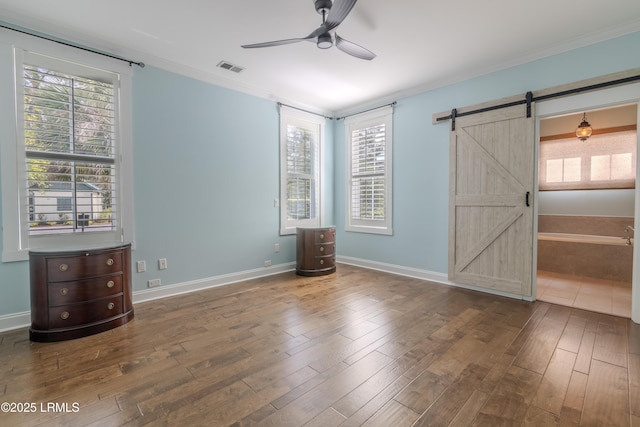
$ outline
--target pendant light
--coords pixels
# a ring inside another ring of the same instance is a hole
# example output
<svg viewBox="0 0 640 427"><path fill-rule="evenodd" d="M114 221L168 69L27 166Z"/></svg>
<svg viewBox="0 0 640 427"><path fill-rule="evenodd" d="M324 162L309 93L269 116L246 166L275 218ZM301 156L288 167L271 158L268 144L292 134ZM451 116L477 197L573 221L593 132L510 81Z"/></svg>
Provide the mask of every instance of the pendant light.
<svg viewBox="0 0 640 427"><path fill-rule="evenodd" d="M576 130L576 136L582 141L586 141L592 134L593 129L589 123L586 118L586 113L583 113L583 117L582 121Z"/></svg>

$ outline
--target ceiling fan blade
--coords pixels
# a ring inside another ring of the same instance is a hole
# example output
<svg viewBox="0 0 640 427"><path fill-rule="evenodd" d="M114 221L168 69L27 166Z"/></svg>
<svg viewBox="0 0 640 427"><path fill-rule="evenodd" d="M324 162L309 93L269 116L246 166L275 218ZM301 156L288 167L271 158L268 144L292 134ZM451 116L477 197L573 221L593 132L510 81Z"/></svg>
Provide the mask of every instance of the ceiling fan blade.
<svg viewBox="0 0 640 427"><path fill-rule="evenodd" d="M376 55L367 49L354 43L349 41L342 38L337 34L335 34L335 44L337 48L346 53L355 57L366 60L370 60L375 59Z"/></svg>
<svg viewBox="0 0 640 427"><path fill-rule="evenodd" d="M328 31L327 27L324 24L317 28L311 33L306 37L305 36L304 40L313 40L317 39L317 37L323 34L326 34Z"/></svg>
<svg viewBox="0 0 640 427"><path fill-rule="evenodd" d="M303 41L307 41L310 37L304 38L296 38L280 40L260 43L245 45L240 46L243 48L260 48L276 46L291 44Z"/></svg>
<svg viewBox="0 0 640 427"><path fill-rule="evenodd" d="M327 30L331 30L337 27L346 17L350 12L356 3L357 0L334 0L331 8L326 19L325 25L327 28Z"/></svg>

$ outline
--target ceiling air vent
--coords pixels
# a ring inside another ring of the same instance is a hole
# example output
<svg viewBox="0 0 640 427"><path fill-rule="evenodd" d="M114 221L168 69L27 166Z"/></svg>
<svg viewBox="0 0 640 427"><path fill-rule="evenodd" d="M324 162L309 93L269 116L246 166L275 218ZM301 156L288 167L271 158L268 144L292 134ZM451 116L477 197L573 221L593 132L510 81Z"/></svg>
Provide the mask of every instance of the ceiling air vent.
<svg viewBox="0 0 640 427"><path fill-rule="evenodd" d="M233 64L226 61L222 61L216 65L218 67L237 73L239 73L245 69L241 67Z"/></svg>

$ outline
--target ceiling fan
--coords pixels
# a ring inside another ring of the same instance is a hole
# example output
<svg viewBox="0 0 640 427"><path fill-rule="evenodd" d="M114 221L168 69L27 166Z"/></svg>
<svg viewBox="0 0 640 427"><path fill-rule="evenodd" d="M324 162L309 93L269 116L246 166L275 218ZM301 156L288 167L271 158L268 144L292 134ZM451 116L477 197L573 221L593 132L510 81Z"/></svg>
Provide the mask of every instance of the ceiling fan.
<svg viewBox="0 0 640 427"><path fill-rule="evenodd" d="M377 56L365 48L342 38L336 32L335 37L330 33L347 17L357 0L314 0L315 10L322 15L322 25L305 37L280 40L241 46L244 48L259 48L276 46L295 43L305 41L316 42L319 49L327 49L333 46L335 38L335 46L342 51L357 58L371 60Z"/></svg>

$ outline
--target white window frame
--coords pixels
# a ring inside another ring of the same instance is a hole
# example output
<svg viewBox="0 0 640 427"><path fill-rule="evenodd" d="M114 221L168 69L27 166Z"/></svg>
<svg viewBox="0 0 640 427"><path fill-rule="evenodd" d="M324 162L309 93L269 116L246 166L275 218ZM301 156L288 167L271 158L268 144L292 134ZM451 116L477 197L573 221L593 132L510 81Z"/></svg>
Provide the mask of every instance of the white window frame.
<svg viewBox="0 0 640 427"><path fill-rule="evenodd" d="M319 227L321 223L321 172L323 163L322 150L324 143L326 118L282 105L280 109L280 229L280 235L296 234L296 227ZM312 172L314 184L312 190L312 217L308 219L289 219L287 212L287 183L289 176L287 170L287 127L290 125L298 126L316 133L316 143L312 150L312 163L314 171Z"/></svg>
<svg viewBox="0 0 640 427"><path fill-rule="evenodd" d="M132 243L134 239L133 220L133 204L131 126L131 68L125 64L80 50L20 34L3 31L0 35L0 92L11 95L0 98L0 154L3 240L2 261L7 262L27 260L29 249L65 249L104 246L122 243ZM24 142L22 127L23 114L17 110L21 103L22 67L24 54L41 55L44 61L67 65L71 69L77 67L101 70L117 75L116 88L118 95L118 144L115 157L118 176L117 181L120 207L118 228L112 232L66 234L39 236L29 236L27 217L24 211L26 205L23 201L24 185L26 178Z"/></svg>
<svg viewBox="0 0 640 427"><path fill-rule="evenodd" d="M393 118L393 106L387 106L372 111L351 116L345 119L345 139L347 151L346 163L347 167L347 180L346 197L347 195L345 231L389 235L393 235L392 220L393 193L392 174ZM356 130L380 125L385 124L385 164L384 168L385 194L384 206L385 212L384 220L367 220L352 217L353 208L352 191L353 179L352 166L352 132Z"/></svg>

